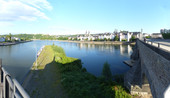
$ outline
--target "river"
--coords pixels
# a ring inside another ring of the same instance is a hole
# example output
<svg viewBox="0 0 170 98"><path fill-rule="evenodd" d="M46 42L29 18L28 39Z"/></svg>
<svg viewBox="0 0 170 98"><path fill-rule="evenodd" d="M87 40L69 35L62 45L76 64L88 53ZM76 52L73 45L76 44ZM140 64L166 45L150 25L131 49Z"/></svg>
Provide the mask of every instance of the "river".
<svg viewBox="0 0 170 98"><path fill-rule="evenodd" d="M20 83L26 75L27 74L36 58L36 54L41 47L45 45L52 45L53 43L56 45L60 46L64 49L67 56L69 57L73 57L78 58L82 60L83 68L84 66L87 70L87 71L95 75L96 76L100 76L102 72L103 65L106 61L107 62L110 64L111 71L113 75L117 74L121 74L127 72L129 68L128 66L123 63L124 60L128 60L132 52L132 46L128 45L96 45L92 44L76 43L65 42L57 41L38 40L34 41L10 46L0 46L0 57L2 60L2 64L5 69L10 73L12 77L17 79Z"/></svg>

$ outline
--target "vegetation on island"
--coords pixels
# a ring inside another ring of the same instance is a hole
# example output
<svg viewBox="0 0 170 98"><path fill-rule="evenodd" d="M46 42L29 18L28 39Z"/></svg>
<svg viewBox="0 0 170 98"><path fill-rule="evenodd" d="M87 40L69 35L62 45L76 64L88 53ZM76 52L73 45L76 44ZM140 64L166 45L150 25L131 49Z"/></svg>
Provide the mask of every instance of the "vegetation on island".
<svg viewBox="0 0 170 98"><path fill-rule="evenodd" d="M64 89L65 94L71 98L80 98L78 97L87 98L131 98L131 96L125 89L122 85L123 83L123 79L118 76L116 78L115 76L113 77L110 70L110 65L106 62L103 67L102 76L98 77L95 76L87 72L85 68L82 67L82 64L80 59L69 57L66 56L64 50L60 47L54 45L50 46L47 46L45 47L40 55L37 60L37 67L40 71L41 69L41 74L38 79L40 79L41 76L42 78L43 76L42 81L49 81L45 79L42 74L43 73L48 74L52 72L52 71L49 70L53 70L56 77L52 77L54 78L58 78L59 80L58 79L59 82L55 82L57 80L53 79L54 80L56 80L54 82L50 84L54 86L49 86L49 85L44 89L48 89L48 87L56 87L56 85L61 84ZM54 66L53 68L49 69L48 68L48 73L43 70L45 70L48 66ZM53 63L48 62L49 63L45 63L43 62L48 61L49 58ZM34 65L33 69L36 69L35 62ZM41 80L40 80L36 82L41 82ZM38 90L42 90L44 88L42 88ZM35 92L34 90L34 95L36 95ZM51 91L47 91L46 93L50 92ZM35 84L36 84L35 82L32 83ZM38 84L42 84L41 83L37 83ZM31 86L29 87L33 87L35 86ZM49 88L52 89L53 91L53 88ZM56 71L56 72L54 71L55 69ZM38 93L37 89L36 90Z"/></svg>

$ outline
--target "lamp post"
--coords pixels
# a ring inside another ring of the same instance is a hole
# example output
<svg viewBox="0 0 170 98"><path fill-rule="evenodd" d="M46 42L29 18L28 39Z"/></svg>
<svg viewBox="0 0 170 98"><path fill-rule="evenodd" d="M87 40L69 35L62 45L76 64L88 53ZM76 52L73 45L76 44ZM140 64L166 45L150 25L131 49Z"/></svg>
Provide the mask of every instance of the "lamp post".
<svg viewBox="0 0 170 98"><path fill-rule="evenodd" d="M36 61L35 59L36 63L36 67L35 70L37 70L37 46L36 48Z"/></svg>

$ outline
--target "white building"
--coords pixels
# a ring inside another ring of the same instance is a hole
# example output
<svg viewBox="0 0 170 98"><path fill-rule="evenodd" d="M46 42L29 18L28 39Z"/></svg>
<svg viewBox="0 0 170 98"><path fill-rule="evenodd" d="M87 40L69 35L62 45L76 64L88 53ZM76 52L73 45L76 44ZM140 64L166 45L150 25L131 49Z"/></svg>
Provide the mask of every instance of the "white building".
<svg viewBox="0 0 170 98"><path fill-rule="evenodd" d="M5 38L3 37L1 37L0 40L0 42L5 42Z"/></svg>
<svg viewBox="0 0 170 98"><path fill-rule="evenodd" d="M21 41L21 39L16 37L11 37L11 40L20 41Z"/></svg>
<svg viewBox="0 0 170 98"><path fill-rule="evenodd" d="M122 33L120 31L119 36L119 41L126 40L129 42L131 37L132 37L133 33L132 32Z"/></svg>
<svg viewBox="0 0 170 98"><path fill-rule="evenodd" d="M100 33L102 34L97 34L98 38L98 39L102 40L106 39L109 40L107 39L113 40L115 36L113 33Z"/></svg>
<svg viewBox="0 0 170 98"><path fill-rule="evenodd" d="M161 33L155 33L151 34L151 37L154 38L163 38Z"/></svg>
<svg viewBox="0 0 170 98"><path fill-rule="evenodd" d="M150 34L144 33L143 32L143 37L147 38L145 37L150 36Z"/></svg>
<svg viewBox="0 0 170 98"><path fill-rule="evenodd" d="M108 40L109 39L113 40L111 39L114 39L115 35L111 33L106 33L96 34L92 34L92 35L89 33L87 33L83 35L79 35L78 34L77 39L81 41L88 40L88 41L100 39L101 40L107 39Z"/></svg>

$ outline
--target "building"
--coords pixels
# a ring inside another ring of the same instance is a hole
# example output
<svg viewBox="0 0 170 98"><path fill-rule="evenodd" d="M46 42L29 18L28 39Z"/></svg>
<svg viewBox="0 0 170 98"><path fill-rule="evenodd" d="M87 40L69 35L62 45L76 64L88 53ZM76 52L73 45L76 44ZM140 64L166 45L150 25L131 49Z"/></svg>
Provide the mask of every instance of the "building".
<svg viewBox="0 0 170 98"><path fill-rule="evenodd" d="M109 40L114 40L115 36L117 35L119 37L119 41L124 41L122 40L127 41L129 42L132 37L132 36L136 36L134 37L137 38L142 39L143 38L143 34L141 33L142 31L141 29L141 32L135 32L121 31L118 33L108 33L110 32L104 33L94 34L90 34L90 32L83 34L77 36L77 40L83 41L86 40L90 41L93 40L106 40L104 39Z"/></svg>
<svg viewBox="0 0 170 98"><path fill-rule="evenodd" d="M98 35L98 39L102 40L106 39L109 40L113 40L115 36L113 33L101 33L99 34Z"/></svg>
<svg viewBox="0 0 170 98"><path fill-rule="evenodd" d="M5 42L5 38L3 37L1 37L0 40L0 42Z"/></svg>
<svg viewBox="0 0 170 98"><path fill-rule="evenodd" d="M151 38L161 38L162 39L163 38L161 33L153 33L152 35L151 33Z"/></svg>
<svg viewBox="0 0 170 98"><path fill-rule="evenodd" d="M146 38L148 36L150 36L150 34L144 33L143 32L143 37Z"/></svg>
<svg viewBox="0 0 170 98"><path fill-rule="evenodd" d="M11 40L20 41L21 41L21 39L16 37L11 37Z"/></svg>
<svg viewBox="0 0 170 98"><path fill-rule="evenodd" d="M134 38L140 38L140 36L141 32L131 32L134 34L132 35L136 37Z"/></svg>
<svg viewBox="0 0 170 98"><path fill-rule="evenodd" d="M100 40L104 40L105 39L109 40L113 40L115 36L113 33L103 33L95 34L91 34L86 32L83 36L83 33L82 35L78 35L77 38L78 40L82 41L86 40L90 41L99 39Z"/></svg>
<svg viewBox="0 0 170 98"><path fill-rule="evenodd" d="M133 33L131 32L120 32L119 35L119 41L127 40L129 43L131 36L132 38Z"/></svg>

